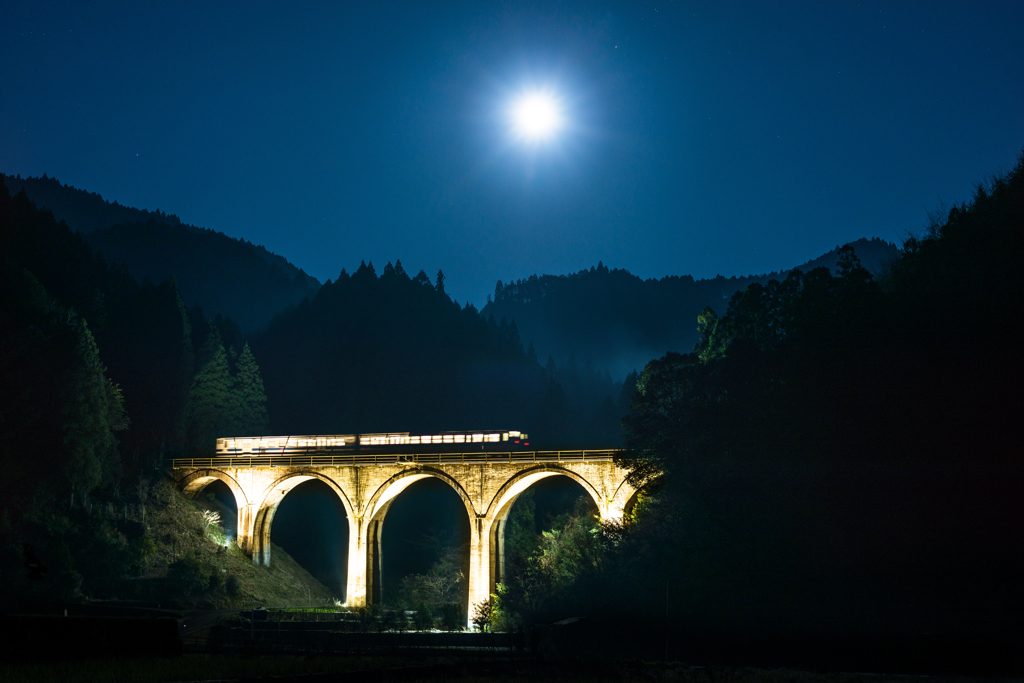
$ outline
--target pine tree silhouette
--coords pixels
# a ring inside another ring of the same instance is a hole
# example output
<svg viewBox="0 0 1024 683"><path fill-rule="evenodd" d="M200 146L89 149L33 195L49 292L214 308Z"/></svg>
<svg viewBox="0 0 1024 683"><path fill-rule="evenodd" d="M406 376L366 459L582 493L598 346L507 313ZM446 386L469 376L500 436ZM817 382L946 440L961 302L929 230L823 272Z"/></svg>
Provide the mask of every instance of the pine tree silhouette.
<svg viewBox="0 0 1024 683"><path fill-rule="evenodd" d="M236 365L238 369L236 379L238 402L240 409L240 430L247 435L260 435L265 434L269 426L269 421L266 406L267 400L262 379L260 375L259 368L248 344L246 343Z"/></svg>
<svg viewBox="0 0 1024 683"><path fill-rule="evenodd" d="M241 426L239 419L239 403L234 381L230 374L226 353L218 337L214 342L215 331L210 336L203 348L212 351L211 359L205 363L196 375L187 396L183 419L184 433L186 449L191 452L208 452L214 450L216 437L234 435Z"/></svg>

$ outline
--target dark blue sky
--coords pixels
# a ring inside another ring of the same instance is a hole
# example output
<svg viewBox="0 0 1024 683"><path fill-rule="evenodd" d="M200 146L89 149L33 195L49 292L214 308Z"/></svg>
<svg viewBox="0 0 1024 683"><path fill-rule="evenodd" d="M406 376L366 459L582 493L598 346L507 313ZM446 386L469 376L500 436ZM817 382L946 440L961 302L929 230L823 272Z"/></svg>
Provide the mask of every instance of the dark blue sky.
<svg viewBox="0 0 1024 683"><path fill-rule="evenodd" d="M0 172L51 176L128 205L177 213L185 221L260 243L324 280L367 259L378 267L399 257L408 271L444 269L448 292L481 305L497 280L573 271L602 262L646 277L757 273L791 266L863 235L897 240L925 224L927 211L969 198L974 184L1011 167L1024 146L1024 2L699 3L677 2L402 3L16 3L5 6L0 23ZM529 146L511 140L506 114L511 97L534 86L557 90L565 108L567 127L549 144Z"/></svg>

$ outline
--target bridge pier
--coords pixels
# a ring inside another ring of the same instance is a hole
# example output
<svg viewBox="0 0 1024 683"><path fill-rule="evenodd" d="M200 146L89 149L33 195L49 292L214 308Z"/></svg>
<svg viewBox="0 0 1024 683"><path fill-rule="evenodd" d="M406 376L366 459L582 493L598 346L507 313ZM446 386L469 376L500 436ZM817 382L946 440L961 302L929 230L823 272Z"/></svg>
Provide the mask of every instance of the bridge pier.
<svg viewBox="0 0 1024 683"><path fill-rule="evenodd" d="M370 558L367 548L367 537L364 520L361 516L349 519L349 541L347 566L346 605L357 608L366 607L368 603L367 573Z"/></svg>
<svg viewBox="0 0 1024 683"><path fill-rule="evenodd" d="M491 553L490 584L492 588L504 580L506 571L505 566L505 548L504 541L505 525L508 517L496 519L491 526L490 535Z"/></svg>
<svg viewBox="0 0 1024 683"><path fill-rule="evenodd" d="M243 553L251 557L254 555L253 540L253 506L250 502L242 505L237 505L236 543Z"/></svg>
<svg viewBox="0 0 1024 683"><path fill-rule="evenodd" d="M474 609L479 603L486 602L494 592L493 575L492 548L490 526L485 516L479 515L470 521L471 530L468 587L467 626L472 626L472 620Z"/></svg>

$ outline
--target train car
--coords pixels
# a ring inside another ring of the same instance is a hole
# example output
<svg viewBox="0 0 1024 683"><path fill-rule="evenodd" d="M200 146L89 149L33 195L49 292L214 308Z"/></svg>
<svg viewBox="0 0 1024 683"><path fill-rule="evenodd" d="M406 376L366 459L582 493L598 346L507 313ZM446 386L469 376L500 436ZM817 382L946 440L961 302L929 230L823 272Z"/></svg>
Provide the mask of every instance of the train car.
<svg viewBox="0 0 1024 683"><path fill-rule="evenodd" d="M413 434L408 432L324 435L224 437L216 439L216 457L238 457L274 455L396 454L510 452L531 450L528 434L517 430L487 430L477 431L443 432L436 434Z"/></svg>

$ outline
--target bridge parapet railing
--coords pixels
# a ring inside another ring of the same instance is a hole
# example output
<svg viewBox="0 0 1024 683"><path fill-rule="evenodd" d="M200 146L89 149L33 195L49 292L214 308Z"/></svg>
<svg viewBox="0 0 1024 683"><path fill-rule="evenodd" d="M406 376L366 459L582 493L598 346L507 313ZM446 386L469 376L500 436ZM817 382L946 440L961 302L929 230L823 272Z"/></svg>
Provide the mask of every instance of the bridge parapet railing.
<svg viewBox="0 0 1024 683"><path fill-rule="evenodd" d="M615 449L598 450L532 451L448 453L345 453L341 454L317 453L244 456L224 456L201 458L180 458L171 460L171 469L196 469L222 467L236 468L292 467L358 466L420 464L510 464L612 461L619 450Z"/></svg>

